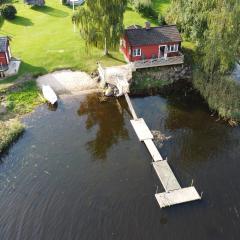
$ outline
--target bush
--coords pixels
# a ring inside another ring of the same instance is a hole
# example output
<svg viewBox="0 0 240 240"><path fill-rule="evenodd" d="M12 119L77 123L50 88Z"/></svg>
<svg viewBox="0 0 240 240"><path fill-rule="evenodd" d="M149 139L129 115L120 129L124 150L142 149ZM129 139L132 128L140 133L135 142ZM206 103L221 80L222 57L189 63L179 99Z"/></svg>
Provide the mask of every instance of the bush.
<svg viewBox="0 0 240 240"><path fill-rule="evenodd" d="M144 16L146 17L150 17L154 19L158 19L158 15L156 11L153 9L152 5L152 1L150 0L134 0L132 3L135 9Z"/></svg>
<svg viewBox="0 0 240 240"><path fill-rule="evenodd" d="M158 16L158 23L160 26L165 25L166 25L166 21L164 16L160 13Z"/></svg>
<svg viewBox="0 0 240 240"><path fill-rule="evenodd" d="M235 122L240 122L240 85L229 76L222 76L216 73L213 80L208 80L206 75L199 69L195 69L193 73L193 83L194 87L198 90L207 102L210 108L211 109L219 114L219 116L225 119L229 119Z"/></svg>
<svg viewBox="0 0 240 240"><path fill-rule="evenodd" d="M3 5L1 8L1 13L2 17L8 20L10 20L14 19L17 13L17 12L16 8L12 5Z"/></svg>

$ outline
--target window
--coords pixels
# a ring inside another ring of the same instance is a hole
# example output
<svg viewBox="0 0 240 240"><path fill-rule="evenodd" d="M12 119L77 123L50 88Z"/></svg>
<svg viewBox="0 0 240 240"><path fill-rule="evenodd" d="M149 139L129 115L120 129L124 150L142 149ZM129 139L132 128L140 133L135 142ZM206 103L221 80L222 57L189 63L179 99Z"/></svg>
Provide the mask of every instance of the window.
<svg viewBox="0 0 240 240"><path fill-rule="evenodd" d="M134 49L133 52L133 56L141 56L141 49L140 48L138 49Z"/></svg>
<svg viewBox="0 0 240 240"><path fill-rule="evenodd" d="M173 44L175 45L170 45L169 48L169 52L177 52L178 50L178 44Z"/></svg>

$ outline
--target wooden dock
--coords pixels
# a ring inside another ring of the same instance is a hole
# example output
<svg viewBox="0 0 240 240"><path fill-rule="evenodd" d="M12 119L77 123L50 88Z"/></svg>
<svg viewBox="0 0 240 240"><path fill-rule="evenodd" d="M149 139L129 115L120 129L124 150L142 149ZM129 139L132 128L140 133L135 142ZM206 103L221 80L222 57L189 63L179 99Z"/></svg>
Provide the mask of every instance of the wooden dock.
<svg viewBox="0 0 240 240"><path fill-rule="evenodd" d="M183 203L189 202L201 199L201 197L193 186L186 188L181 188L179 183L169 165L167 161L163 159L153 141L153 136L150 130L145 122L143 118L138 118L127 93L124 93L125 97L134 120L130 120L130 121L135 131L139 141L144 142L153 160L153 168L155 169L156 173L160 180L166 192L155 194L155 197L160 207L162 208L178 204Z"/></svg>

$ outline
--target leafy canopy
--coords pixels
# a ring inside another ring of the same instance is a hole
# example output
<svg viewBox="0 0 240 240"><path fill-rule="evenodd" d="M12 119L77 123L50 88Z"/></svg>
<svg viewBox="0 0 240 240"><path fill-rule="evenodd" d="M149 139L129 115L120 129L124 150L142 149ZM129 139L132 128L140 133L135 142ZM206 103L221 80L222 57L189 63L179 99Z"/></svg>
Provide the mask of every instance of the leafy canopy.
<svg viewBox="0 0 240 240"><path fill-rule="evenodd" d="M79 8L78 12L73 16L73 20L80 28L80 32L83 38L86 42L86 47L94 46L100 48L105 48L106 55L109 48L116 48L119 42L119 39L123 32L124 28L123 21L123 17L125 9L127 5L127 0L86 0L85 5Z"/></svg>

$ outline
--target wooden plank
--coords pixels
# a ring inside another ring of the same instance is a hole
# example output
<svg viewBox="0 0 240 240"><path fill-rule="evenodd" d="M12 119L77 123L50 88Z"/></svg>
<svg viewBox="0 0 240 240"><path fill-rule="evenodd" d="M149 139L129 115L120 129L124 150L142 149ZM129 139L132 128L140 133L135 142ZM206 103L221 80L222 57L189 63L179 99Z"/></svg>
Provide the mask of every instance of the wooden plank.
<svg viewBox="0 0 240 240"><path fill-rule="evenodd" d="M145 122L144 119L140 118L135 120L130 120L131 123L140 141L143 141L149 139L153 139L153 136L151 132Z"/></svg>
<svg viewBox="0 0 240 240"><path fill-rule="evenodd" d="M164 161L160 161L156 162L153 163L153 166L166 192L172 191L175 190L181 189L181 187L171 169L167 161L165 159Z"/></svg>
<svg viewBox="0 0 240 240"><path fill-rule="evenodd" d="M144 140L144 142L148 150L152 157L155 162L158 161L164 160L163 159L159 152L157 148L151 139L146 139L148 140Z"/></svg>
<svg viewBox="0 0 240 240"><path fill-rule="evenodd" d="M133 107L130 99L128 94L126 92L124 95L128 105L129 109L130 110L134 120L137 120L138 118L136 113Z"/></svg>
<svg viewBox="0 0 240 240"><path fill-rule="evenodd" d="M191 186L193 187L184 188L177 190L169 192L159 193L160 194L155 194L155 196L161 208L162 208L178 204L194 201L202 199L196 190L195 187Z"/></svg>

